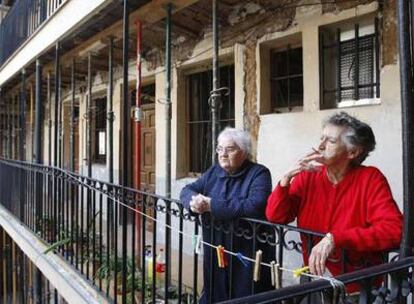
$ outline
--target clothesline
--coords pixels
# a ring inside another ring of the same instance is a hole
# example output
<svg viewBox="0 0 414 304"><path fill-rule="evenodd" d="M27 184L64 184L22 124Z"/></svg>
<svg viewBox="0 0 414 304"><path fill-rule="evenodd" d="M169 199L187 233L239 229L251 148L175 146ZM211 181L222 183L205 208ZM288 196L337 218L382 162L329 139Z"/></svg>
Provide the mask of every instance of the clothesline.
<svg viewBox="0 0 414 304"><path fill-rule="evenodd" d="M236 253L226 249L219 245L214 245L205 241L200 239L200 235L190 234L184 232L171 225L165 223L120 201L118 198L114 197L107 193L99 189L94 188L87 184L82 182L82 185L92 190L97 191L106 196L110 199L114 201L118 204L155 222L180 234L193 240L193 247L197 248L198 244L194 244L194 240L196 237L198 242L212 248L216 249L220 247L224 249L220 249L228 254L236 257L240 260L246 260L254 264L256 263L256 260L243 255L239 252ZM291 269L283 267L278 266L279 270L291 273L295 276L300 276L300 275L315 279L320 279L325 280L330 282L331 286L335 289L339 288L341 291L345 291L345 286L343 282L338 280L333 277L327 277L311 274L307 272L308 267L304 267L296 269ZM259 265L263 266L268 267L272 269L273 265L270 263L262 262L260 261ZM75 175L68 173L71 177L77 180Z"/></svg>

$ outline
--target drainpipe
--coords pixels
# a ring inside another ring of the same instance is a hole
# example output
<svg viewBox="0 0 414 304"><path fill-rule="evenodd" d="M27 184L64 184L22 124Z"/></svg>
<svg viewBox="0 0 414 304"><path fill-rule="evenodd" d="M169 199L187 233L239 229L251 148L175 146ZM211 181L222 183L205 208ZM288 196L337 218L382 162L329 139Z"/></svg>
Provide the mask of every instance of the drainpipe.
<svg viewBox="0 0 414 304"><path fill-rule="evenodd" d="M26 108L25 110L26 104L26 72L24 68L22 71L21 77L22 85L21 91L20 108L20 134L19 139L20 137L19 150L19 158L21 161L25 160L24 146L25 140L25 114Z"/></svg>
<svg viewBox="0 0 414 304"><path fill-rule="evenodd" d="M171 108L171 20L172 4L168 2L166 10L166 43L165 60L166 80L165 89L166 99L165 103L166 113L166 187L165 194L167 198L171 198L171 115L172 117ZM166 258L165 285L164 284L166 302L168 302L168 291L170 280L171 250L171 233L170 229L166 228L166 239L165 249ZM171 225L170 203L167 201L166 208L167 206L167 211L165 215L165 222L167 227Z"/></svg>
<svg viewBox="0 0 414 304"><path fill-rule="evenodd" d="M213 12L212 11L213 16L212 20L213 36L213 71L212 69L213 79L211 97L211 116L212 132L211 137L212 147L211 154L212 160L212 164L214 164L216 160L216 156L215 149L217 144L216 141L218 135L219 125L220 94L218 93L219 85L219 60L218 56L219 48L219 37L218 18L217 14L218 8L218 0L213 0L212 6Z"/></svg>
<svg viewBox="0 0 414 304"><path fill-rule="evenodd" d="M122 136L123 140L122 159L123 162L122 167L122 186L128 186L129 150L130 150L128 144L130 137L128 132L130 125L130 107L128 89L128 62L129 40L129 5L128 0L123 0L123 97L122 99L123 103ZM126 274L127 263L127 208L122 208L123 212L122 221L122 294L122 304L126 304L126 293L127 273Z"/></svg>
<svg viewBox="0 0 414 304"><path fill-rule="evenodd" d="M403 161L403 187L404 223L403 234L400 252L401 258L413 255L413 242L412 231L414 231L414 210L413 206L414 200L414 140L413 136L414 122L413 88L412 67L412 62L410 48L410 32L412 39L413 32L410 31L410 25L409 6L408 1L402 0L398 0L398 24L400 68L401 87L402 119L402 139Z"/></svg>

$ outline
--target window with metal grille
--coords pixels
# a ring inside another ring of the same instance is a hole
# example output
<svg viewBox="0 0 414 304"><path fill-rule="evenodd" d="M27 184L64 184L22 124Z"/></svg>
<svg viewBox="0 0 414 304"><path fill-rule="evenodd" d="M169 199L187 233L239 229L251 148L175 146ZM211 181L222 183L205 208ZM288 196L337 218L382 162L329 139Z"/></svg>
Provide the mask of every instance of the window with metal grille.
<svg viewBox="0 0 414 304"><path fill-rule="evenodd" d="M188 144L189 148L189 172L194 174L201 173L211 166L211 155L212 151L211 136L211 117L209 103L209 99L212 88L212 70L189 75L187 79L188 87L188 128L189 140ZM227 126L234 126L234 65L220 67L220 87L225 87L229 88L228 95L222 95L221 102L221 106L219 110L219 119L220 131Z"/></svg>
<svg viewBox="0 0 414 304"><path fill-rule="evenodd" d="M292 48L289 46L283 50L272 50L270 58L271 60L271 67L270 71L271 75L270 79L271 85L271 105L274 112L279 112L286 108L289 112L294 107L299 107L303 106L303 80L302 47Z"/></svg>
<svg viewBox="0 0 414 304"><path fill-rule="evenodd" d="M107 97L102 98L94 99L95 105L93 108L93 142L92 146L93 148L93 162L98 163L106 163L106 126L107 116L106 111Z"/></svg>
<svg viewBox="0 0 414 304"><path fill-rule="evenodd" d="M379 56L378 22L376 18L375 21L362 26L358 23L353 24L353 28L329 27L323 27L320 31L320 35L321 93L321 108L332 108L350 105L357 105L358 101L372 99L380 97Z"/></svg>

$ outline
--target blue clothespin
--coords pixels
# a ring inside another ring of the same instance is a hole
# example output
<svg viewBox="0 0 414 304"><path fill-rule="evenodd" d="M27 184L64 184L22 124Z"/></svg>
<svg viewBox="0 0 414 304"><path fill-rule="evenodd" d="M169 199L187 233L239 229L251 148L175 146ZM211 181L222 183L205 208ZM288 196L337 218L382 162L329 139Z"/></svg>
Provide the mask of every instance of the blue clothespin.
<svg viewBox="0 0 414 304"><path fill-rule="evenodd" d="M249 265L247 260L245 260L243 255L239 252L236 254L237 257L243 265L243 266L248 267Z"/></svg>

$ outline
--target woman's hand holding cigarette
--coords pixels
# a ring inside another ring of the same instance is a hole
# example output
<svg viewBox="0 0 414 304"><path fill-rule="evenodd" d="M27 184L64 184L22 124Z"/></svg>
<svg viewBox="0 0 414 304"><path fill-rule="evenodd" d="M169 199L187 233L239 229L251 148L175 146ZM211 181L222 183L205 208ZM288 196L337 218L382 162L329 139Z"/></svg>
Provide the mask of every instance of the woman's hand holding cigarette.
<svg viewBox="0 0 414 304"><path fill-rule="evenodd" d="M312 152L308 153L304 157L300 159L285 173L280 181L280 186L285 187L290 184L292 178L302 171L306 170L307 171L317 171L319 170L319 166L314 164L314 162L319 162L323 157L319 152L319 151L314 148L312 148Z"/></svg>

